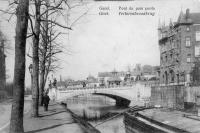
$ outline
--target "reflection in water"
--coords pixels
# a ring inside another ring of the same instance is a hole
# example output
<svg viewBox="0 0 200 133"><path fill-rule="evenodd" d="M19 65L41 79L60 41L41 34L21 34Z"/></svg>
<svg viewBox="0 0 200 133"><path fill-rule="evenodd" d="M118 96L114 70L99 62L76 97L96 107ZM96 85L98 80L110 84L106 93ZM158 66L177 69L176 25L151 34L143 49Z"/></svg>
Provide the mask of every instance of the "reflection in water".
<svg viewBox="0 0 200 133"><path fill-rule="evenodd" d="M99 124L97 123L100 123L113 116L125 110L126 110L126 108L122 108L115 106L115 100L112 99L104 96L100 96L88 94L88 95L74 97L70 99L67 99L67 108L68 108L76 114L83 118L84 119L91 122L90 123L94 126ZM120 117L112 119L113 120L107 121L105 123L98 126L96 128L105 133L125 133L125 131L123 123L123 116L120 116Z"/></svg>
<svg viewBox="0 0 200 133"><path fill-rule="evenodd" d="M116 114L118 110L124 109L125 108L116 107L115 104L115 100L112 99L104 96L88 95L83 95L85 96L80 96L74 97L70 99L67 99L67 107L75 113L81 117L87 120L98 120L103 118L107 118Z"/></svg>

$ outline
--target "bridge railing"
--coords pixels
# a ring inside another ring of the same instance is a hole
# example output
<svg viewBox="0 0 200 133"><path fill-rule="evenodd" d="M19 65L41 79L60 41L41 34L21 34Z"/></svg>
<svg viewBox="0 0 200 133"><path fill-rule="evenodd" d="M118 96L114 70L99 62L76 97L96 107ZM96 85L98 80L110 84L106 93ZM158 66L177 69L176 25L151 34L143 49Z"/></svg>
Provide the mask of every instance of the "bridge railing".
<svg viewBox="0 0 200 133"><path fill-rule="evenodd" d="M78 87L70 88L60 87L59 90L82 90L95 89L106 89L111 88L109 89L115 88L119 88L132 87L136 85L117 85L115 86L103 86L99 87L101 86L95 87Z"/></svg>
<svg viewBox="0 0 200 133"><path fill-rule="evenodd" d="M70 91L77 90L87 90L94 89L92 90L99 89L115 89L119 88L121 89L129 87L133 87L137 84L140 84L146 86L144 87L149 87L157 85L159 85L159 82L154 82L156 81L152 82L146 81L147 82L143 81L139 81L141 82L135 82L131 84L127 85L116 85L110 86L112 85L108 86L104 86L90 87L80 87L68 88L62 87L58 89L62 91L67 91L65 90L69 91L72 90Z"/></svg>

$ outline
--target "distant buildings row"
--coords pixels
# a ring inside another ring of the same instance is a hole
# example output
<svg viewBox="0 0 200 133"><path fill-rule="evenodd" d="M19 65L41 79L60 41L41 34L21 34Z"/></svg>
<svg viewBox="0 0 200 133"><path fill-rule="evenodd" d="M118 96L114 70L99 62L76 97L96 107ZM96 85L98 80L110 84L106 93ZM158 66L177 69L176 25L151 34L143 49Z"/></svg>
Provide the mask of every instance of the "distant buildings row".
<svg viewBox="0 0 200 133"><path fill-rule="evenodd" d="M137 64L135 68L133 70L127 71L118 71L114 70L110 72L100 72L98 73L98 77L94 78L96 77L89 75L85 80L81 80L75 81L70 79L63 81L58 82L58 86L59 85L65 86L65 88L71 88L90 87L104 87L113 86L126 85L130 85L139 80L146 81L151 80L149 81L155 80L153 81L158 80L158 76L156 72L157 72L158 67L153 67L149 65L146 65L142 66L139 64Z"/></svg>
<svg viewBox="0 0 200 133"><path fill-rule="evenodd" d="M98 78L100 86L120 85L124 85L131 84L135 82L140 80L144 81L153 80L158 80L158 76L156 72L156 69L157 71L158 67L153 67L149 65L146 65L142 67L141 67L140 63L139 65L138 63L133 71L123 71L117 72L119 71L114 70L111 72L99 72L98 74Z"/></svg>
<svg viewBox="0 0 200 133"><path fill-rule="evenodd" d="M187 9L185 13L181 11L177 21L175 22L170 21L169 25L165 26L160 24L158 28L159 37L160 57L160 70L158 70L159 80L160 78L160 84L166 85L175 84L185 84L189 85L193 84L199 84L200 82L200 70L199 72L200 64L200 13L190 13L189 9Z"/></svg>

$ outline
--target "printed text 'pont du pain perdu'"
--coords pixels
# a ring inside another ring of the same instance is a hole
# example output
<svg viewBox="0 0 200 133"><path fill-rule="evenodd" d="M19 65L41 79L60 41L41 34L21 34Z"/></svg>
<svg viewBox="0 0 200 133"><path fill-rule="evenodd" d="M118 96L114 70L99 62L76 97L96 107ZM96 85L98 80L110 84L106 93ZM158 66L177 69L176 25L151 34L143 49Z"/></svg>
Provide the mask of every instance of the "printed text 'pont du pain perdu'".
<svg viewBox="0 0 200 133"><path fill-rule="evenodd" d="M116 12L119 16L133 16L138 15L138 16L140 15L143 16L141 15L146 16L155 16L155 7L151 6L152 7L142 7L126 6L118 6ZM99 10L98 14L101 16L108 16L112 14L112 10L114 10L113 7L107 6L99 6L99 7L98 11Z"/></svg>

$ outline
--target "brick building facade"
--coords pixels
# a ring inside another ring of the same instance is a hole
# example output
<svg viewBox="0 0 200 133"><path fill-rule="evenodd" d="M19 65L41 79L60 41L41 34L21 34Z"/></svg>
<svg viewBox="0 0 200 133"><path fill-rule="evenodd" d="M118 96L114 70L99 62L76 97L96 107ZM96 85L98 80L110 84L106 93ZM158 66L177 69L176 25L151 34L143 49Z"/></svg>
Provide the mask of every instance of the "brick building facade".
<svg viewBox="0 0 200 133"><path fill-rule="evenodd" d="M159 23L158 32L159 36L160 58L160 69L158 72L160 79L160 84L166 85L173 84L171 85L186 84L190 84L194 82L199 77L196 73L196 77L194 77L194 69L196 68L200 69L198 65L200 61L200 13L190 13L189 9L187 9L185 13L181 11L179 16L177 22L174 22L170 21L169 25L165 26L166 25L160 25Z"/></svg>

